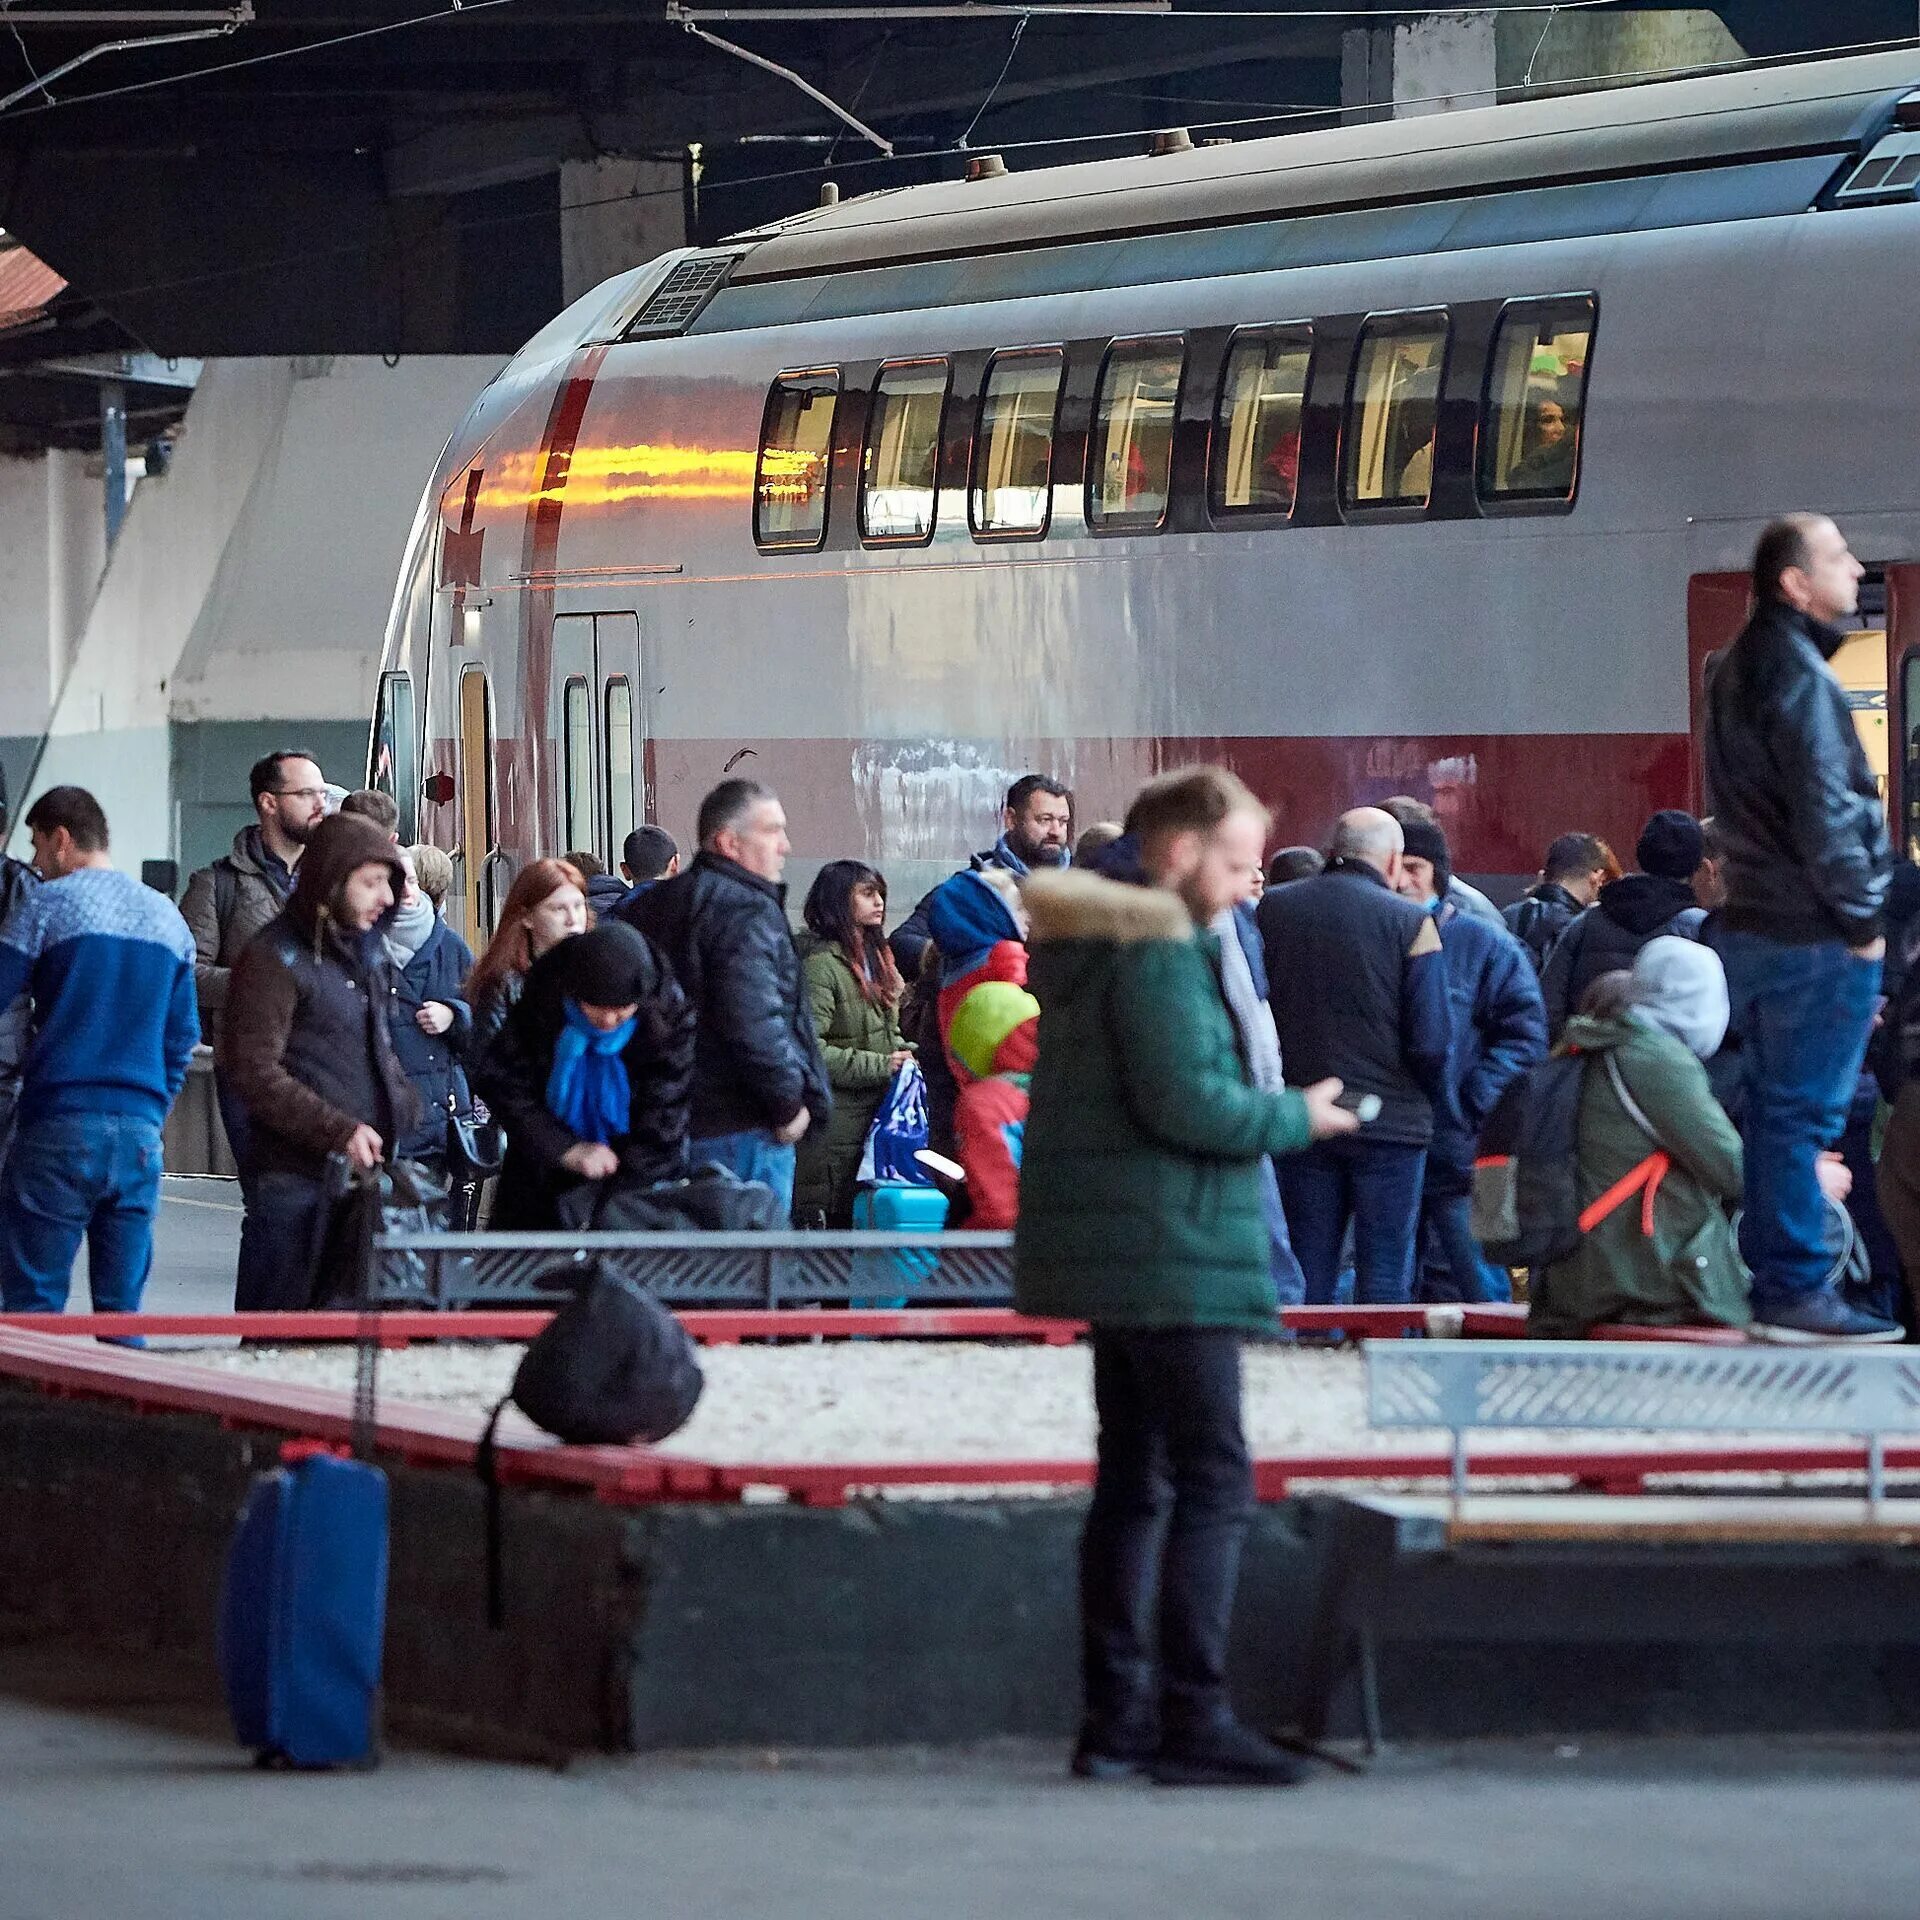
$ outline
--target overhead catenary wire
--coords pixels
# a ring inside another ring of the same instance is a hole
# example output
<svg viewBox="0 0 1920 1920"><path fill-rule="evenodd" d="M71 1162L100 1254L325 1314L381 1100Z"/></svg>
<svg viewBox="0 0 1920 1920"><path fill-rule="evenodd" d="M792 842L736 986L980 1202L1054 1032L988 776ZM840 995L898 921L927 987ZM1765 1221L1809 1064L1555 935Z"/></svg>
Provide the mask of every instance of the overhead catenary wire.
<svg viewBox="0 0 1920 1920"><path fill-rule="evenodd" d="M0 98L0 115L31 94L41 92L49 105L59 104L50 89L53 82L102 56L226 37L235 31L238 23L230 21L226 24L167 34L110 41L93 45L43 73L33 72L32 79Z"/></svg>

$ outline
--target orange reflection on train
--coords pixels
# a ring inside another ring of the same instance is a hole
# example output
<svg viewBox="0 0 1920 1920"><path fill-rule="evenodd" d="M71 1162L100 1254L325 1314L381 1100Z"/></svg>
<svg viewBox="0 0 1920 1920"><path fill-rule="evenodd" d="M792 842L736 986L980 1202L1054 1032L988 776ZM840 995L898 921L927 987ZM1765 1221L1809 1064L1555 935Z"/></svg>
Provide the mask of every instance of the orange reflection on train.
<svg viewBox="0 0 1920 1920"><path fill-rule="evenodd" d="M515 511L543 498L564 502L568 508L589 508L645 499L700 501L746 499L752 490L756 455L754 449L712 448L659 443L580 447L550 475L544 472L545 456L532 450L508 453L490 462L476 505L491 511Z"/></svg>

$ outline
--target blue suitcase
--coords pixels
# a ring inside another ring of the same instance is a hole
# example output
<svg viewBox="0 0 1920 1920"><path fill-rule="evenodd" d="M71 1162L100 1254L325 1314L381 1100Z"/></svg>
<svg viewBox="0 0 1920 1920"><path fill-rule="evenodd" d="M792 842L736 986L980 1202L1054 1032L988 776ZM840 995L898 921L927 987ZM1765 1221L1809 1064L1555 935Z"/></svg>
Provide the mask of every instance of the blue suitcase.
<svg viewBox="0 0 1920 1920"><path fill-rule="evenodd" d="M388 1487L385 1473L368 1465L297 1445L284 1450L282 1467L256 1477L231 1542L220 1603L219 1666L236 1737L263 1759L303 1767L368 1764L377 1758L375 1699L381 1673L388 1562Z"/></svg>
<svg viewBox="0 0 1920 1920"><path fill-rule="evenodd" d="M931 1186L882 1183L857 1192L853 1209L853 1227L863 1231L937 1233L944 1230L949 1203L946 1196ZM855 1309L900 1309L908 1304L897 1289L914 1287L928 1279L938 1267L939 1257L935 1251L894 1250L857 1253L854 1262L853 1283L859 1294L848 1302ZM889 1289L888 1293L869 1296L867 1289Z"/></svg>

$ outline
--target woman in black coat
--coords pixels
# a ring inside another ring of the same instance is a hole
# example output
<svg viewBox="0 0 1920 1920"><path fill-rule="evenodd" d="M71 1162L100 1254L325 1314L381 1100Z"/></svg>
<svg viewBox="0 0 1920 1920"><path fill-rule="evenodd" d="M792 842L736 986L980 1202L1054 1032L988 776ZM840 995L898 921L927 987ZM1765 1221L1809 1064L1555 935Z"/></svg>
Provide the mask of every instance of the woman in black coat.
<svg viewBox="0 0 1920 1920"><path fill-rule="evenodd" d="M694 1012L649 941L617 921L563 941L532 963L520 997L476 1068L475 1085L508 1137L506 1158L489 1226L505 1232L558 1227L560 1196L584 1182L616 1178L642 1186L686 1175L694 1041Z"/></svg>
<svg viewBox="0 0 1920 1920"><path fill-rule="evenodd" d="M429 896L419 887L410 850L403 850L400 857L409 877L405 892L384 933L392 968L390 1031L396 1056L420 1102L419 1118L400 1140L397 1154L425 1166L438 1177L446 1171L449 1114L471 1117L472 1103L465 1068L473 1032L473 1018L461 989L474 963L464 940L439 917Z"/></svg>

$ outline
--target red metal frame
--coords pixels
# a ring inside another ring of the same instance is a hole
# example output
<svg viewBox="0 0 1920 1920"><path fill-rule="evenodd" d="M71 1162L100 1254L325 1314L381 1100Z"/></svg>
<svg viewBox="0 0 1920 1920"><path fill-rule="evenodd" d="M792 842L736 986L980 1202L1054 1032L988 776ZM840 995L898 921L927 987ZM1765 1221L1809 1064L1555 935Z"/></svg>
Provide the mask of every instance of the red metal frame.
<svg viewBox="0 0 1920 1920"><path fill-rule="evenodd" d="M677 1316L692 1338L704 1345L730 1345L746 1340L868 1338L1024 1339L1051 1345L1071 1344L1085 1334L1085 1323L1028 1316L1008 1310L973 1308L889 1310L795 1308L681 1311ZM124 1313L0 1314L0 1327L56 1337L234 1338L311 1343L356 1340L361 1334L361 1317L351 1310L270 1313L180 1314ZM1429 1333L1436 1315L1459 1314L1459 1332L1469 1337L1509 1337L1524 1328L1525 1306L1494 1305L1453 1309L1417 1306L1305 1307L1285 1309L1279 1318L1288 1329L1381 1337ZM550 1309L480 1310L464 1312L389 1309L374 1316L375 1334L382 1347L399 1348L421 1340L531 1340L550 1322Z"/></svg>
<svg viewBox="0 0 1920 1920"><path fill-rule="evenodd" d="M837 1507L863 1490L891 1486L1085 1486L1094 1476L1091 1460L716 1463L670 1455L645 1447L563 1446L510 1415L498 1434L497 1462L502 1481L574 1488L612 1504L637 1505L673 1501L738 1501L751 1489L776 1489L802 1506ZM225 1426L338 1443L352 1436L352 1395L344 1391L240 1377L167 1356L101 1347L0 1327L0 1375L61 1396L107 1401L136 1411L184 1413L214 1418ZM1756 1472L1865 1471L1865 1446L1843 1443L1482 1453L1467 1463L1472 1478L1570 1479L1579 1490L1624 1494L1643 1492L1650 1476ZM1443 1450L1421 1452L1290 1455L1255 1461L1256 1497L1280 1501L1302 1486L1339 1481L1446 1480L1450 1464ZM411 1465L471 1469L484 1420L480 1414L388 1401L376 1418L376 1447L384 1457ZM1887 1448L1888 1471L1920 1471L1920 1443Z"/></svg>

